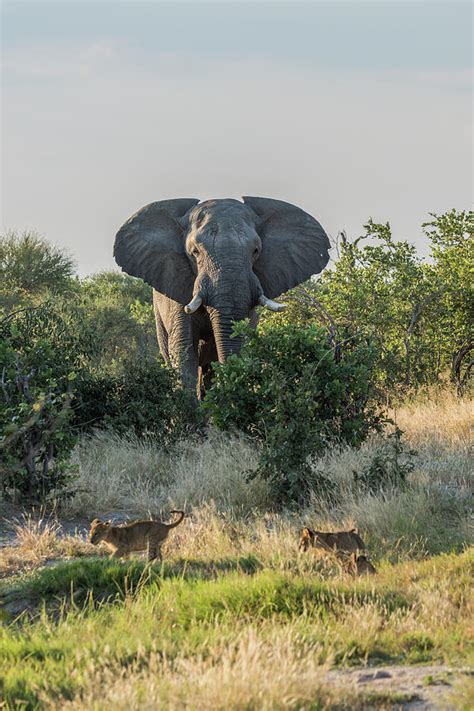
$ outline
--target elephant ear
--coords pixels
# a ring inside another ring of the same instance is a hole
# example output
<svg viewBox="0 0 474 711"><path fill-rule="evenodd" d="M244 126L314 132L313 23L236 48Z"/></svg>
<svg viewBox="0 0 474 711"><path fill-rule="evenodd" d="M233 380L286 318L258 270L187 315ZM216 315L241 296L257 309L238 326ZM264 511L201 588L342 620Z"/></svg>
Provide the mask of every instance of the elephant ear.
<svg viewBox="0 0 474 711"><path fill-rule="evenodd" d="M326 233L318 221L301 209L291 204L278 200L266 198L244 196L243 200L256 214L259 219L257 223L257 230L262 242L262 253L253 268L262 285L265 295L270 298L274 298L323 270L329 260L330 243Z"/></svg>
<svg viewBox="0 0 474 711"><path fill-rule="evenodd" d="M183 198L153 202L142 208L126 221L116 235L114 249L115 260L122 270L133 276L141 278L159 292L178 302L185 304L192 298L194 278L190 263L185 251L184 235L187 224L186 213L199 202L199 200Z"/></svg>

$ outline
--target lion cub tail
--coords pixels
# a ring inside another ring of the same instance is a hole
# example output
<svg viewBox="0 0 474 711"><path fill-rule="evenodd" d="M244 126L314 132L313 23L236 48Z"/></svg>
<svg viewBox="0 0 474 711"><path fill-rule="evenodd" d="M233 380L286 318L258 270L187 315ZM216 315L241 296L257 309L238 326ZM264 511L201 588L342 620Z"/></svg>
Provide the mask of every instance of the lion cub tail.
<svg viewBox="0 0 474 711"><path fill-rule="evenodd" d="M165 524L169 530L170 529L173 528L179 525L183 520L185 516L185 512L181 510L171 510L170 513L174 514L178 514L180 517L174 522L170 524Z"/></svg>

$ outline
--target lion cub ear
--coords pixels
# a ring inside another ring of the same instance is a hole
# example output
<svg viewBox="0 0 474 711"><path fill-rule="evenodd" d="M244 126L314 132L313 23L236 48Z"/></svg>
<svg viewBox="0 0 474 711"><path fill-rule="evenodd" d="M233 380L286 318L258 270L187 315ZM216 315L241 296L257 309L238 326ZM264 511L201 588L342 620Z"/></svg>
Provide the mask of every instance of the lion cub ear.
<svg viewBox="0 0 474 711"><path fill-rule="evenodd" d="M110 527L112 524L112 520L107 520L109 521L104 522L104 525L108 527Z"/></svg>
<svg viewBox="0 0 474 711"><path fill-rule="evenodd" d="M100 523L101 522L99 518L95 518L93 521L92 519L91 526L94 526Z"/></svg>
<svg viewBox="0 0 474 711"><path fill-rule="evenodd" d="M302 536L306 538L311 538L311 540L314 536L314 532L310 529L308 527L304 527L303 530Z"/></svg>

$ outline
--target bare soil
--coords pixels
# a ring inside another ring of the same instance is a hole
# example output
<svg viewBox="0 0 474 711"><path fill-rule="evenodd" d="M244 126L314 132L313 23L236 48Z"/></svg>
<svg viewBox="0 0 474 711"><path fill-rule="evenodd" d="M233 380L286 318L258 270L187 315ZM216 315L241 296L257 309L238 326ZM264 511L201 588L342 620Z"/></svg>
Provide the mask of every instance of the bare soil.
<svg viewBox="0 0 474 711"><path fill-rule="evenodd" d="M329 683L346 688L350 687L368 694L392 694L400 697L400 701L394 701L393 708L409 711L413 710L430 711L451 711L459 708L457 702L451 699L456 683L464 678L474 676L474 670L467 668L455 669L451 667L442 665L420 666L409 666L393 665L393 666L353 668L349 669L332 669L327 674L326 679Z"/></svg>

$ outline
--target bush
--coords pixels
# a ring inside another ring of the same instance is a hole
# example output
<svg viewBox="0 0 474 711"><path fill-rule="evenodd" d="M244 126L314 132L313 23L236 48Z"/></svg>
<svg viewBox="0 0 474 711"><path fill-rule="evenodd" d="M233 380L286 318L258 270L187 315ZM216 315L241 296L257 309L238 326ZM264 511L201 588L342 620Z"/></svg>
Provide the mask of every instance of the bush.
<svg viewBox="0 0 474 711"><path fill-rule="evenodd" d="M158 438L161 444L167 445L181 436L188 426L197 422L198 412L189 393L180 386L173 370L156 357L143 355L140 359L134 359L115 364L109 370L89 371L82 374L74 408L74 425L80 429L88 431L92 428L109 428L121 434L132 432L137 435L152 435Z"/></svg>
<svg viewBox="0 0 474 711"><path fill-rule="evenodd" d="M405 486L407 477L415 468L413 456L417 453L413 450L406 450L401 440L403 432L397 427L394 432L382 439L366 468L361 472L353 471L354 481L357 486L368 493L376 494L389 487L401 489Z"/></svg>
<svg viewBox="0 0 474 711"><path fill-rule="evenodd" d="M0 405L0 487L6 496L13 498L19 495L30 502L42 501L65 490L70 473L68 458L76 439L70 425L77 373L87 358L93 344L84 328L79 314L73 310L65 311L47 304L40 308L27 308L11 314L0 321L0 372L1 382Z"/></svg>
<svg viewBox="0 0 474 711"><path fill-rule="evenodd" d="M20 290L31 294L48 290L54 293L66 292L71 286L75 270L75 262L63 249L55 247L34 232L26 231L20 234L14 231L9 231L5 234L0 236L0 283L5 290Z"/></svg>
<svg viewBox="0 0 474 711"><path fill-rule="evenodd" d="M280 503L304 499L307 492L307 483L311 476L310 458L320 456L330 442L350 444L357 447L371 431L380 429L383 420L368 403L375 351L370 345L352 342L347 348L342 358L336 358L324 331L316 327L301 328L290 324L278 325L267 324L260 331L252 330L246 325L239 324L234 331L246 334L246 341L239 357L231 356L225 363L214 366L215 379L204 405L212 423L222 429L238 429L256 438L261 444L258 473L271 481L276 499Z"/></svg>
<svg viewBox="0 0 474 711"><path fill-rule="evenodd" d="M0 320L0 489L6 496L14 499L21 495L24 502L42 502L52 497L65 497L72 470L69 461L69 455L77 440L77 433L99 427L110 427L121 433L132 431L138 435L151 434L159 438L161 444L168 444L182 434L190 422L195 422L198 414L189 394L180 387L173 371L151 356L120 363L111 362L107 370L94 368L100 344L91 321L81 307L48 302L39 307L21 309Z"/></svg>

